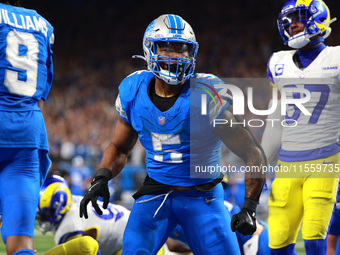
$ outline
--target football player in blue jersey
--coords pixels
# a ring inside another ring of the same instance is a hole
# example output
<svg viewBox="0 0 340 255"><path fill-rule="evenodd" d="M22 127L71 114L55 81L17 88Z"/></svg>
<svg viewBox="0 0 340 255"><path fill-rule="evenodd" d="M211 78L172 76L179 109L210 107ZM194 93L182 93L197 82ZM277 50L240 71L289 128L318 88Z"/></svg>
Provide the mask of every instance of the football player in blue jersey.
<svg viewBox="0 0 340 255"><path fill-rule="evenodd" d="M245 185L245 202L243 208L231 220L223 203L223 191L220 174L216 171L210 175L196 176L191 172L191 166L200 159L207 164L215 166L220 163L221 147L222 141L235 153L244 159L246 165L259 167L265 164L265 157L261 147L248 130L239 125L214 127L202 121L191 122L201 118L200 110L196 106L194 98L201 98L199 86L203 84L210 88L223 82L215 76L201 73L194 74L198 44L191 26L179 16L166 14L159 17L150 23L145 32L143 43L144 57L148 66L148 71L138 71L125 78L120 85L116 105L119 117L111 143L105 150L97 173L80 205L80 217L88 218L86 207L90 200L94 208L101 214L96 201L99 196L104 197L104 208L109 202L108 181L119 174L126 162L128 156L139 137L146 151L146 160L147 176L142 187L134 194L135 202L123 238L123 254L155 254L165 242L177 224L181 225L186 236L189 245L194 254L225 254L226 250L231 254L240 254L235 233L231 232L236 230L247 235L252 234L256 229L255 211L264 182L262 170L256 178L250 173L246 174ZM224 119L236 121L225 96L221 109ZM196 114L191 113L196 110Z"/></svg>
<svg viewBox="0 0 340 255"><path fill-rule="evenodd" d="M340 81L339 77L340 53L340 46L330 47L325 45L324 41L331 33L330 25L336 18L331 19L330 11L323 0L288 0L284 5L277 21L280 34L285 44L293 49L274 53L268 63L268 76L279 98L305 100L302 108L289 103L283 116L280 107L268 118L282 120L285 126L280 125L276 128L266 127L262 140L262 145L270 162L281 146L277 164L283 171L276 172L275 179L272 184L268 203L269 207L268 223L269 227L269 245L271 249L271 255L296 254L294 248L299 229L302 223L302 236L304 240L306 255L325 255L327 248L327 231L334 204L339 176L340 148L338 141L339 132L340 104ZM297 88L304 92L296 92Z"/></svg>
<svg viewBox="0 0 340 255"><path fill-rule="evenodd" d="M29 254L33 255L33 233L35 225L35 216L39 198L39 190L48 170L50 163L48 156L48 146L46 130L43 116L41 110L48 95L51 86L53 74L52 59L52 52L51 48L54 40L53 29L49 22L40 15L36 11L19 7L18 1L14 0L8 1L0 0L0 7L1 18L0 23L0 136L0 205L2 216L1 234L6 246L7 255Z"/></svg>

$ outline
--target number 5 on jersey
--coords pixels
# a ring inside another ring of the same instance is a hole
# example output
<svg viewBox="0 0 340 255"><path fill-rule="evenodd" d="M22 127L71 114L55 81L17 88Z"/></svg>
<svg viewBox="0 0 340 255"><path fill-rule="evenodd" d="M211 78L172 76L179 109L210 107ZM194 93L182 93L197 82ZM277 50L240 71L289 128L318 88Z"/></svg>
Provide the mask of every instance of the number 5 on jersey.
<svg viewBox="0 0 340 255"><path fill-rule="evenodd" d="M153 148L155 153L154 154L154 160L161 162L174 163L181 163L183 162L182 157L182 153L179 152L174 150L163 150L163 145L170 145L181 144L180 137L177 133L177 135L165 134L161 134L151 133L152 139ZM160 154L156 154L158 150L160 152L165 152L165 155L164 153Z"/></svg>

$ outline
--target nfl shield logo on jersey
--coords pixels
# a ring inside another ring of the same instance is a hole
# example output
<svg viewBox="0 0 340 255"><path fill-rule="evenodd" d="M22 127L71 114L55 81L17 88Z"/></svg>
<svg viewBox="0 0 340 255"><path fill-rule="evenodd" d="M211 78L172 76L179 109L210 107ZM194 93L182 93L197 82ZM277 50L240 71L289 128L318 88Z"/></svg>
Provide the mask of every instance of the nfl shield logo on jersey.
<svg viewBox="0 0 340 255"><path fill-rule="evenodd" d="M165 117L164 116L160 116L158 117L159 123L160 125L164 125L165 123Z"/></svg>

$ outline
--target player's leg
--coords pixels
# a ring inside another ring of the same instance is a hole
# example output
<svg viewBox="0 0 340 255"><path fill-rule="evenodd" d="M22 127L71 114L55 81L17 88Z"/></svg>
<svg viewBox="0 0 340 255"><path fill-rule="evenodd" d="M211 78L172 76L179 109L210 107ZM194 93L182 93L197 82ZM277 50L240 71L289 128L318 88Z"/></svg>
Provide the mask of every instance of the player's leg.
<svg viewBox="0 0 340 255"><path fill-rule="evenodd" d="M93 238L89 236L82 236L77 238L76 238L56 246L47 251L44 255L65 255L70 254L89 255L97 255L101 254L99 250L99 245L97 241Z"/></svg>
<svg viewBox="0 0 340 255"><path fill-rule="evenodd" d="M283 255L286 254L296 254L294 250L296 240L299 228L300 227L303 213L302 194L302 183L303 179L299 178L275 178L275 179L272 185L268 203L269 207L268 227L269 237L269 246L271 249L271 254Z"/></svg>
<svg viewBox="0 0 340 255"><path fill-rule="evenodd" d="M338 236L330 234L328 234L327 239L327 255L334 255L335 253L337 243L338 239Z"/></svg>
<svg viewBox="0 0 340 255"><path fill-rule="evenodd" d="M259 236L258 247L257 255L266 255L270 254L270 249L268 243L269 245L268 234L268 225L267 223L260 220L258 220L259 222L263 227L263 229Z"/></svg>
<svg viewBox="0 0 340 255"><path fill-rule="evenodd" d="M335 251L335 255L340 255L340 238L338 237Z"/></svg>
<svg viewBox="0 0 340 255"><path fill-rule="evenodd" d="M6 245L7 254L33 254L33 235L35 223L36 208L38 204L40 184L39 161L38 149L26 149L22 150L16 149L10 149L0 149L0 155L6 155L7 160L10 159L9 161L1 160L0 195L3 213L2 219L3 223L1 230L2 237Z"/></svg>
<svg viewBox="0 0 340 255"><path fill-rule="evenodd" d="M231 255L240 254L240 252L235 232L231 231L230 223L231 219L224 204L224 197L222 185L218 184L215 188L208 192L188 191L190 192L174 192L173 199L176 217L182 227L191 250L196 255L202 255L211 254L218 255L227 253Z"/></svg>
<svg viewBox="0 0 340 255"><path fill-rule="evenodd" d="M320 255L327 254L327 231L335 200L335 194L337 187L337 178L307 178L303 186L304 214L302 229L302 236L305 241L306 255Z"/></svg>
<svg viewBox="0 0 340 255"><path fill-rule="evenodd" d="M169 207L171 203L171 192L167 198L164 196L155 197L158 195L168 193L164 192L153 195L146 195L139 198L134 203L123 237L123 246L122 255L133 254L144 255L156 254L165 242L177 223L176 220Z"/></svg>
<svg viewBox="0 0 340 255"><path fill-rule="evenodd" d="M338 236L340 235L340 209L336 208L333 211L332 215L331 222L327 239L327 254L329 255L333 255L335 254L338 240Z"/></svg>

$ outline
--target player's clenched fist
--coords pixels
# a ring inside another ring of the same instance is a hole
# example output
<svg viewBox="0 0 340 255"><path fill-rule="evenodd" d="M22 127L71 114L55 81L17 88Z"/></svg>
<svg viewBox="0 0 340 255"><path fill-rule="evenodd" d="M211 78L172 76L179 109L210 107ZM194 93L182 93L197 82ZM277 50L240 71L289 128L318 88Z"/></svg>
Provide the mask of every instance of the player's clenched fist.
<svg viewBox="0 0 340 255"><path fill-rule="evenodd" d="M97 198L99 197L103 197L103 208L106 209L108 205L110 196L108 186L108 181L109 181L111 177L111 173L108 169L104 168L102 168L98 170L98 171L90 186L80 204L80 217L84 216L87 220L88 217L87 208L88 203L91 201L92 205L95 209L98 214L102 216L102 212L97 203Z"/></svg>
<svg viewBox="0 0 340 255"><path fill-rule="evenodd" d="M231 222L231 227L233 232L237 231L236 230L240 233L244 235L252 235L256 230L256 221L255 214L257 205L257 201L253 199L249 198L246 198L243 207L239 213L233 215Z"/></svg>

